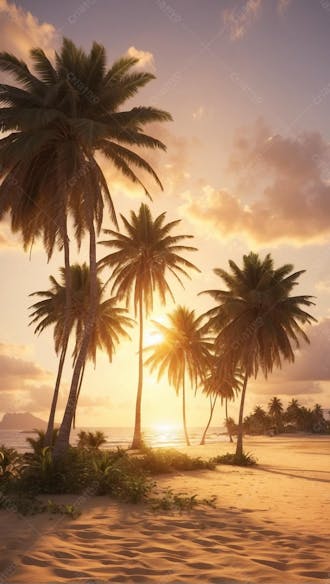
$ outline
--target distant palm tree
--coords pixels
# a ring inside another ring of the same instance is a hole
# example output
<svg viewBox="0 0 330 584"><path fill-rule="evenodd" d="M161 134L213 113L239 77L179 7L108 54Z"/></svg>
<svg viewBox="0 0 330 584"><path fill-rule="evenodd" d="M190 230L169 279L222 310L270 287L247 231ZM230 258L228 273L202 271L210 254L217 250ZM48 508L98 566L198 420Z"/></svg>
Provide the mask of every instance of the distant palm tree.
<svg viewBox="0 0 330 584"><path fill-rule="evenodd" d="M312 417L312 430L315 432L320 432L325 430L326 426L326 421L323 414L323 410L321 405L317 403L318 404L315 404L311 413Z"/></svg>
<svg viewBox="0 0 330 584"><path fill-rule="evenodd" d="M182 389L182 404L183 426L187 446L190 444L186 421L186 376L188 376L191 384L196 390L199 382L203 380L210 363L210 352L212 348L212 344L208 338L203 335L201 327L201 318L195 316L195 312L179 305L168 317L170 322L169 327L156 322L154 324L163 337L163 341L145 349L151 354L145 362L150 368L151 372L158 368L158 380L162 377L167 369L168 382L175 388L177 395Z"/></svg>
<svg viewBox="0 0 330 584"><path fill-rule="evenodd" d="M212 419L216 402L219 396L222 404L225 400L226 412L226 421L228 418L228 411L227 404L228 400L233 400L237 394L241 391L243 378L239 369L233 370L226 367L225 357L214 356L212 359L212 365L203 381L202 390L210 399L210 415L202 436L200 444L205 444L206 435ZM229 434L230 441L232 441L231 435Z"/></svg>
<svg viewBox="0 0 330 584"><path fill-rule="evenodd" d="M35 74L22 61L7 53L0 53L0 69L15 76L19 87L0 84L0 98L5 107L0 109L0 126L3 131L11 132L0 144L0 218L7 212L11 214L12 229L22 233L25 246L30 245L37 237L42 236L48 255L52 253L55 243L64 248L68 283L70 274L69 243L66 219L71 215L78 244L86 231L89 235L90 295L88 317L85 322L83 338L73 372L69 396L54 452L55 457L68 448L71 425L79 380L85 361L96 312L97 295L96 236L102 225L104 204L107 202L111 218L117 226L114 206L105 177L95 157L98 151L131 181L141 186L149 194L134 169L143 170L162 187L158 177L150 164L130 148L141 147L165 150L165 144L143 132L147 123L168 121L172 118L167 112L150 107L136 107L123 112L123 104L154 78L152 74L133 70L139 59L124 56L107 69L105 47L94 42L90 53L85 52L68 39L64 39L60 52L56 53L54 65L40 48L30 52ZM70 286L68 286L66 315L69 322L70 306Z"/></svg>
<svg viewBox="0 0 330 584"><path fill-rule="evenodd" d="M243 452L243 420L245 396L248 380L253 374L256 378L260 367L266 377L272 370L274 366L281 367L282 359L294 362L294 354L292 343L298 348L300 338L308 342L308 337L301 326L316 320L301 307L314 305L309 295L290 296L291 291L297 284L297 279L304 271L292 273L293 265L285 265L275 270L270 254L261 260L257 254L251 253L243 257L243 267L241 268L233 261L229 262L231 272L215 268L215 272L225 283L228 289L206 291L218 304L206 313L208 320L208 328L216 333L216 345L227 353L232 363L240 366L244 372L244 383L242 389L236 454L241 457Z"/></svg>
<svg viewBox="0 0 330 584"><path fill-rule="evenodd" d="M44 298L32 305L31 324L37 324L35 332L39 334L49 326L54 324L54 339L56 352L61 351L61 355L46 434L46 442L48 446L53 433L55 417L60 385L67 349L67 344L65 334L66 273L65 269L61 268L61 280L60 284L53 276L49 277L53 287L49 290L36 292L31 295ZM118 345L120 338L129 338L126 328L133 326L133 322L126 314L126 310L116 306L116 298L104 300L105 290L99 277L97 283L97 312L89 342L87 357L95 363L97 349L105 350L111 362L117 343ZM73 353L73 363L75 363L79 352L88 311L90 283L90 274L88 266L84 263L71 265L72 307L68 332L75 332L75 341ZM83 379L85 368L82 368L77 394L76 405L78 400Z"/></svg>
<svg viewBox="0 0 330 584"><path fill-rule="evenodd" d="M285 417L286 421L292 423L296 426L300 425L299 424L301 406L300 406L299 402L296 398L292 398L288 405L285 413Z"/></svg>
<svg viewBox="0 0 330 584"><path fill-rule="evenodd" d="M104 433L100 431L92 432L80 431L78 435L78 445L77 443L78 448L84 448L92 450L97 450L107 442L106 437Z"/></svg>
<svg viewBox="0 0 330 584"><path fill-rule="evenodd" d="M280 399L276 397L273 397L270 401L268 405L268 411L269 415L273 418L277 433L281 430L283 426L283 422L282 418L284 409L282 403Z"/></svg>
<svg viewBox="0 0 330 584"><path fill-rule="evenodd" d="M181 276L189 277L187 269L199 271L197 267L180 255L182 251L195 251L196 248L182 244L183 241L193 237L189 235L171 235L172 230L180 223L179 219L165 224L166 213L162 214L153 219L149 207L142 203L137 214L131 210L130 222L121 214L126 234L110 230L105 230L106 234L110 235L111 239L100 243L115 250L98 262L101 268L108 266L113 270L111 275L112 291L121 299L125 299L128 307L132 295L135 313L139 319L139 365L134 432L132 448L137 449L142 447L141 414L141 406L143 386L143 338L144 318L147 318L153 309L154 294L157 293L163 305L168 294L174 300L173 294L168 282L168 276L174 276L182 286Z"/></svg>

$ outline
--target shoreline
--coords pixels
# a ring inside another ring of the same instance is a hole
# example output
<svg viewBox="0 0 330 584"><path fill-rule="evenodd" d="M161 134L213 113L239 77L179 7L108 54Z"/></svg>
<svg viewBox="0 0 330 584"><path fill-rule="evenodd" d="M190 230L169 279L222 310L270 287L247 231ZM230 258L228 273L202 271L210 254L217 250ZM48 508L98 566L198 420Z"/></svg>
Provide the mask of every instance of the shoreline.
<svg viewBox="0 0 330 584"><path fill-rule="evenodd" d="M45 515L20 517L8 511L0 511L0 580L14 583L33 582L37 584L63 583L120 582L162 583L267 584L307 584L325 581L329 578L328 552L330 544L327 516L330 499L329 494L330 472L328 459L330 436L245 437L245 450L258 458L258 467L242 467L218 466L215 471L187 471L156 477L159 488L205 498L217 495L216 509L205 506L181 513L177 512L152 511L149 506L119 503L106 497L56 496L48 497L57 502L73 503L80 499L81 516L77 519ZM176 448L193 456L211 457L235 449L235 444L222 443Z"/></svg>

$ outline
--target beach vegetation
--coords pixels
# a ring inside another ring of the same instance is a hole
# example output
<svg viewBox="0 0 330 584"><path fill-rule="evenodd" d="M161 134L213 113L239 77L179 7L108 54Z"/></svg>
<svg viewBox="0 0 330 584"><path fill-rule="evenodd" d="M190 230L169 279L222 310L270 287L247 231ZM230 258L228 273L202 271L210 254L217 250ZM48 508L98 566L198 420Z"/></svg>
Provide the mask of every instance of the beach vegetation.
<svg viewBox="0 0 330 584"><path fill-rule="evenodd" d="M211 459L211 462L215 464L220 464L240 466L254 466L257 464L257 460L251 453L247 453L243 452L242 454L232 453L227 453L223 455L220 455Z"/></svg>
<svg viewBox="0 0 330 584"><path fill-rule="evenodd" d="M77 448L84 448L93 450L96 449L100 449L100 447L106 444L107 440L104 432L100 431L94 431L96 432L82 430L78 433L78 437Z"/></svg>

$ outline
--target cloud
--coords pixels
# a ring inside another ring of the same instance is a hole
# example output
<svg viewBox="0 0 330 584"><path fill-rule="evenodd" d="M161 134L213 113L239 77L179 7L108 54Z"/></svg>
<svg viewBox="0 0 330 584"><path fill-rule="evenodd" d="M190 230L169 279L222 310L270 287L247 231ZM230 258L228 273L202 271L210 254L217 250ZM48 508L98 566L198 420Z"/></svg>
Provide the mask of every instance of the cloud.
<svg viewBox="0 0 330 584"><path fill-rule="evenodd" d="M237 7L225 10L223 14L223 20L225 25L229 31L230 37L233 40L238 40L245 36L247 31L259 15L262 7L262 0L248 0L238 9Z"/></svg>
<svg viewBox="0 0 330 584"><path fill-rule="evenodd" d="M262 382L260 381L255 383L251 388L252 392L257 395L280 396L294 396L298 395L321 394L323 391L321 384L317 382L297 381L282 380L281 382L269 379L269 380Z"/></svg>
<svg viewBox="0 0 330 584"><path fill-rule="evenodd" d="M0 342L0 411L4 412L23 411L41 412L49 409L53 390L53 385L54 375L41 367L33 361L26 358L30 351L29 347L25 345L8 344Z"/></svg>
<svg viewBox="0 0 330 584"><path fill-rule="evenodd" d="M48 23L40 23L36 17L22 8L5 0L0 0L0 51L4 50L13 53L20 58L28 60L30 49L37 46L42 48L47 51L53 48L56 40L56 35L54 26Z"/></svg>
<svg viewBox="0 0 330 584"><path fill-rule="evenodd" d="M329 354L330 352L330 318L326 318L320 322L309 327L306 332L310 340L310 344L304 343L296 354L295 362L291 363L283 362L283 369L277 369L271 374L267 380L260 377L255 381L251 381L251 391L256 394L290 396L314 394L322 394L328 398L330 394L329 390L330 374Z"/></svg>
<svg viewBox="0 0 330 584"><path fill-rule="evenodd" d="M289 380L296 381L330 381L330 364L329 360L330 348L330 318L326 318L317 324L310 326L306 332L310 340L310 345L303 345L298 354L295 363L282 372Z"/></svg>
<svg viewBox="0 0 330 584"><path fill-rule="evenodd" d="M0 354L0 391L12 391L30 389L31 383L40 382L48 380L52 377L51 373L44 370L33 362L21 358L9 356L5 354Z"/></svg>
<svg viewBox="0 0 330 584"><path fill-rule="evenodd" d="M196 145L195 140L189 140L184 137L175 135L170 129L161 124L150 124L146 129L145 133L158 139L166 145L167 151L139 149L135 149L152 167L160 178L167 196L175 192L179 189L183 190L187 185L188 172L187 174L189 153ZM135 185L117 169L114 166L110 161L101 156L97 156L103 170L111 192L116 200L116 191L124 194L131 198L141 198L143 191L139 185ZM136 169L136 173L140 180L145 184L153 198L159 193L159 188L151 176L139 169Z"/></svg>
<svg viewBox="0 0 330 584"><path fill-rule="evenodd" d="M277 7L279 14L281 15L285 14L289 7L289 4L290 6L292 0L278 0Z"/></svg>
<svg viewBox="0 0 330 584"><path fill-rule="evenodd" d="M223 12L223 22L229 33L230 39L234 41L240 40L246 35L248 31L261 14L263 6L267 2L264 0L246 0L238 6L227 9ZM285 14L292 0L277 0L276 7L278 13L282 16Z"/></svg>
<svg viewBox="0 0 330 584"><path fill-rule="evenodd" d="M151 52L137 49L133 46L129 47L129 48L127 52L127 56L132 57L133 57L140 60L139 61L135 66L136 68L143 69L150 68L153 72L155 69L154 55Z"/></svg>
<svg viewBox="0 0 330 584"><path fill-rule="evenodd" d="M219 236L234 237L238 235L244 235L253 242L261 245L285 242L300 244L323 242L330 237L330 184L325 175L330 167L330 150L329 145L319 132L306 132L294 138L274 135L263 122L259 121L252 130L239 130L230 159L228 171L236 184L232 189L217 189L207 184L197 196L189 195L183 209L193 222L202 225L207 232L211 230Z"/></svg>

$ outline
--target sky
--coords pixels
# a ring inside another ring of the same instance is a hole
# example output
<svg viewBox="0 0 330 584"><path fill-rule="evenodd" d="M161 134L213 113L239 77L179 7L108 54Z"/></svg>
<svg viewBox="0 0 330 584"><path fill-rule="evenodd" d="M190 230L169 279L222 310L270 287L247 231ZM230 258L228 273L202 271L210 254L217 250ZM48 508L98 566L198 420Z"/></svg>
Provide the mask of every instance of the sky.
<svg viewBox="0 0 330 584"><path fill-rule="evenodd" d="M156 78L125 106L151 105L170 111L174 121L149 129L167 145L167 152L148 156L164 184L164 192L152 185L153 203L148 203L154 216L166 211L168 220L181 219L177 232L194 235L193 245L199 250L186 256L202 270L185 283L184 291L172 281L176 302L200 313L212 307L212 299L197 294L206 289L221 287L221 281L213 272L213 268L227 268L229 258L240 264L244 254L254 251L263 256L271 252L276 266L291 262L297 270L305 270L296 293L316 296L312 312L317 321L307 331L312 343L296 352L296 362L276 371L266 381L261 377L249 383L246 411L257 405L265 406L273 395L280 397L285 405L294 397L307 406L317 403L330 408L330 369L329 362L330 328L330 114L330 2L326 0L161 0L68 0L64 3L24 0L14 3L0 0L0 50L11 52L29 63L29 49L40 45L51 58L65 35L87 51L95 40L106 47L109 65L123 53L139 57L139 67L155 74ZM12 235L6 220L0 224L0 413L28 411L47 419L57 366L51 329L36 337L29 322L30 293L48 288L50 275L58 276L63 257L57 252L49 262L40 243L24 254L18 235ZM121 343L111 364L105 354L99 353L95 369L88 365L77 417L77 426L133 426L137 380L137 330L133 330L132 340ZM146 370L143 400L143 426L181 424L181 402L165 378L160 382ZM145 196L102 161L118 215L138 209ZM188 395L187 416L190 426L204 426L208 416L208 401L192 391ZM66 366L57 419L60 423L71 375L70 363ZM175 306L169 301L165 308L157 302L151 319L162 320ZM73 259L81 261L88 259L84 245L79 255L75 250ZM147 322L145 343L152 342L152 322ZM213 423L223 423L224 411L219 406ZM232 404L230 411L235 417L238 404ZM105 216L104 227L112 227L109 218ZM99 258L105 253L98 247Z"/></svg>

